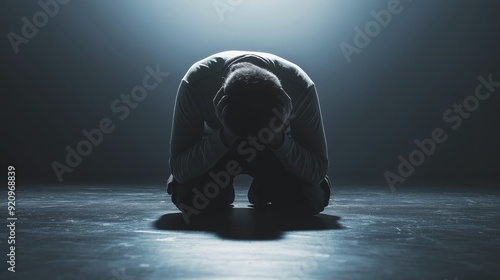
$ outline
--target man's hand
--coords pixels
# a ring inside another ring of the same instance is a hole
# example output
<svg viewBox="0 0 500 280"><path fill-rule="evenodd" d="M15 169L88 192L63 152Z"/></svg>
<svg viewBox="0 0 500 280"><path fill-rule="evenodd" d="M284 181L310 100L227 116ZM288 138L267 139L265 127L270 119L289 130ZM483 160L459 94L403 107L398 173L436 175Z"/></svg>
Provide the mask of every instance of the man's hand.
<svg viewBox="0 0 500 280"><path fill-rule="evenodd" d="M283 131L290 118L291 113L293 108L290 96L282 89L281 90L280 94L277 95L277 102L278 102L277 106L273 112L278 119L280 124L279 129L275 131L277 133Z"/></svg>
<svg viewBox="0 0 500 280"><path fill-rule="evenodd" d="M273 112L277 118L277 122L273 123L271 127L274 133L272 141L269 144L270 148L277 149L282 146L286 136L285 137L284 129L290 118L291 112L293 107L290 96L282 89L278 97L278 101L277 106Z"/></svg>
<svg viewBox="0 0 500 280"><path fill-rule="evenodd" d="M224 88L222 87L217 93L213 100L214 105L217 116L223 127L222 127L220 136L223 143L226 147L231 147L238 138L233 132L229 130L224 120L225 118L223 117L227 109L228 95L224 95Z"/></svg>
<svg viewBox="0 0 500 280"><path fill-rule="evenodd" d="M278 149L283 145L285 136L284 131L280 131L280 132L275 133L272 140L269 144L269 146L273 149Z"/></svg>

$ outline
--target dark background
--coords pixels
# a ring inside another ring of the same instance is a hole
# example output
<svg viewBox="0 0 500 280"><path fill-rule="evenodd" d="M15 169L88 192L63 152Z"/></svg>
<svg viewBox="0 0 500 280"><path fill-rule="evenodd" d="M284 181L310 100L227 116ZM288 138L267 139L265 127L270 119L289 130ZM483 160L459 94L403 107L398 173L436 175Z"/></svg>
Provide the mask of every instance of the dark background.
<svg viewBox="0 0 500 280"><path fill-rule="evenodd" d="M97 128L101 118L109 117L117 127L72 172L65 174L63 184L108 182L117 183L137 182L150 183L165 182L169 174L169 140L174 99L180 80L192 63L216 52L227 50L252 50L274 53L300 65L316 83L321 103L331 162L329 174L337 185L360 184L385 185L384 171L397 172L398 155L406 156L416 148L413 140L430 137L432 130L441 126L449 137L405 182L395 187L413 184L442 185L499 185L500 132L498 126L500 98L500 88L454 131L443 120L442 114L455 103L462 103L465 97L474 93L478 76L493 73L493 80L500 81L500 32L499 1L401 0L403 11L392 19L360 54L353 55L351 64L347 62L339 46L342 41L353 44L355 26L363 28L372 18L369 11L387 9L387 1L263 1L245 0L219 18L212 1L81 1L73 0L59 9L27 44L21 44L16 55L7 37L9 31L21 35L24 15L32 22L33 14L41 9L37 1L0 1L1 58L0 79L2 125L2 165L15 164L19 183L59 183L51 165L54 160L64 164L67 144L74 148L84 137L80 131ZM147 65L156 66L171 74L123 121L109 109L111 102L141 83Z"/></svg>

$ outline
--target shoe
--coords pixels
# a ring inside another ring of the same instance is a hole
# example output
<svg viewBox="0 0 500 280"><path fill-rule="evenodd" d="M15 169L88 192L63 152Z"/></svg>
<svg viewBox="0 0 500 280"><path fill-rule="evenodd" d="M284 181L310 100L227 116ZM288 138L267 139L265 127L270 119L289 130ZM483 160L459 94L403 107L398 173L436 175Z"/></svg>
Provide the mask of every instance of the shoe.
<svg viewBox="0 0 500 280"><path fill-rule="evenodd" d="M328 206L330 198L331 192L330 187L331 189L331 182L328 176L325 176L324 180L319 184L324 192L324 207Z"/></svg>
<svg viewBox="0 0 500 280"><path fill-rule="evenodd" d="M270 201L269 195L264 194L266 193L261 189L261 187L260 183L253 179L248 192L248 198L249 202L255 206L264 206L268 204L271 200Z"/></svg>

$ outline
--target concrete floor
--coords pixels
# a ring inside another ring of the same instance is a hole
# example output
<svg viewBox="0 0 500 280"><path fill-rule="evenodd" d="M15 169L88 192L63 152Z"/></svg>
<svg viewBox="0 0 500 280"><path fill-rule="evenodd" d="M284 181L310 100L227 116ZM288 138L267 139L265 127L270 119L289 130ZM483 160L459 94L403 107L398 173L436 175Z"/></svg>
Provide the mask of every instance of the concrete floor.
<svg viewBox="0 0 500 280"><path fill-rule="evenodd" d="M245 184L237 183L235 208L224 216L208 218L202 222L186 226L179 212L171 204L163 186L20 186L17 192L16 255L16 273L8 272L6 264L7 240L6 226L2 226L0 240L2 269L0 279L98 279L115 280L160 279L421 279L500 279L500 193L489 190L464 191L401 187L393 193L386 187L340 187L333 190L330 206L320 215L307 219L277 216L271 213L258 212L248 207ZM6 210L7 205L4 198L2 205Z"/></svg>

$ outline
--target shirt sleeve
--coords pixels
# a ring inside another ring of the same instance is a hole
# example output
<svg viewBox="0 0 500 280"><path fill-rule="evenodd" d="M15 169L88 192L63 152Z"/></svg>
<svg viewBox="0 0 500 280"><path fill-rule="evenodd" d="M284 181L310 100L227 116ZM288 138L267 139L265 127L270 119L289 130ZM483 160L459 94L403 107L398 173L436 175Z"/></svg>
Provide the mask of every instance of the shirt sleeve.
<svg viewBox="0 0 500 280"><path fill-rule="evenodd" d="M326 140L325 136L320 107L315 86L311 85L307 89L300 100L294 105L295 109L292 112L290 123L290 132L286 134L282 146L272 150L275 154L284 165L286 169L295 174L306 182L314 184L320 184L326 176L329 164Z"/></svg>
<svg viewBox="0 0 500 280"><path fill-rule="evenodd" d="M192 179L209 171L215 164L230 148L223 144L220 135L220 129L209 135L204 135L203 131L204 125L204 120L200 113L200 106L203 106L201 99L194 96L187 81L183 80L179 87L175 102L170 147L170 158L169 162L172 175L176 181L182 184Z"/></svg>

